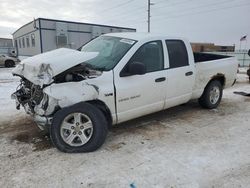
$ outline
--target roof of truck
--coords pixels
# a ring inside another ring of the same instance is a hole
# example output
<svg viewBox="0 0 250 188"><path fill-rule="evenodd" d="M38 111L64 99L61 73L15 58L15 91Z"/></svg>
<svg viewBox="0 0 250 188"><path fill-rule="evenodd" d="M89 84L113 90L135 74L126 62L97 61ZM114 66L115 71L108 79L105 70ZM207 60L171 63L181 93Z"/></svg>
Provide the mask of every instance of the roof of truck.
<svg viewBox="0 0 250 188"><path fill-rule="evenodd" d="M158 38L173 39L179 39L184 40L183 38L179 37L177 37L167 36L163 34L151 33L132 32L122 32L118 33L109 33L104 35L107 36L111 36L125 38L136 40L142 40L154 38Z"/></svg>

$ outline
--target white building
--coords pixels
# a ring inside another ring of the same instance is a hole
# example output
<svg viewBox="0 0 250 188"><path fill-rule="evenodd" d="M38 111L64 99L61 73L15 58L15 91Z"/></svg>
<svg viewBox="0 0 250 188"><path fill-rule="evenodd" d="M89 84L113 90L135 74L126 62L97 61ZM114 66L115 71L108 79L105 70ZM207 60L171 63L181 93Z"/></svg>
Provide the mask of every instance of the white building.
<svg viewBox="0 0 250 188"><path fill-rule="evenodd" d="M18 56L32 56L41 53L49 51L57 48L64 47L75 49L77 49L92 39L100 35L105 33L116 32L135 32L137 29L103 25L99 25L95 24L76 22L59 20L47 19L43 18L39 18L24 25L17 30L13 34L14 45L16 48Z"/></svg>
<svg viewBox="0 0 250 188"><path fill-rule="evenodd" d="M15 48L13 46L12 39L8 38L0 38L0 54L11 55L9 56L13 56L17 55L15 53Z"/></svg>
<svg viewBox="0 0 250 188"><path fill-rule="evenodd" d="M0 38L0 47L13 47L12 39L10 38Z"/></svg>

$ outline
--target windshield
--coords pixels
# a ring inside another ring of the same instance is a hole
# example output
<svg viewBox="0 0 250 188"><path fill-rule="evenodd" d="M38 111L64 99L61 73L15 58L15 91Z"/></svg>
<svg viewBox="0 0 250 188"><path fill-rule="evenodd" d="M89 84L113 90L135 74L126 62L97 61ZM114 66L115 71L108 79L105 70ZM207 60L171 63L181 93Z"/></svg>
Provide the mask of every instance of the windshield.
<svg viewBox="0 0 250 188"><path fill-rule="evenodd" d="M101 36L91 41L84 46L82 47L81 51L86 52L98 52L98 56L92 59L85 62L83 63L86 63L97 69L107 71L112 69L135 43L136 41L134 40L116 37L108 36Z"/></svg>

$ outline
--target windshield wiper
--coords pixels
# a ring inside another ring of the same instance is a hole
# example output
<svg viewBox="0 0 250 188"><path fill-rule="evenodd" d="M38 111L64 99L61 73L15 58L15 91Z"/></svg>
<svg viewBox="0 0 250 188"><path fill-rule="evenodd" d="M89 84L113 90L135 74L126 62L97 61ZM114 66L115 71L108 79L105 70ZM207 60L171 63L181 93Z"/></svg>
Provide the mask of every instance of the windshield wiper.
<svg viewBox="0 0 250 188"><path fill-rule="evenodd" d="M80 64L82 64L82 65L94 70L103 71L107 70L104 68L106 67L99 67L85 62Z"/></svg>

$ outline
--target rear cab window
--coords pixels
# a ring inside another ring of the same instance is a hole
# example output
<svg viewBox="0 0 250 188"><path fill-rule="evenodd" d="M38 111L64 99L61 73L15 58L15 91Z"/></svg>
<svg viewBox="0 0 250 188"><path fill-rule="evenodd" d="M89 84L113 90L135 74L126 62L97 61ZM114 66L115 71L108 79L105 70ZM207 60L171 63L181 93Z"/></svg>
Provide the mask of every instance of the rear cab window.
<svg viewBox="0 0 250 188"><path fill-rule="evenodd" d="M176 68L180 67L189 66L189 60L187 50L185 45L183 41L181 40L165 40L165 42L167 46L168 53L169 59L169 69Z"/></svg>

